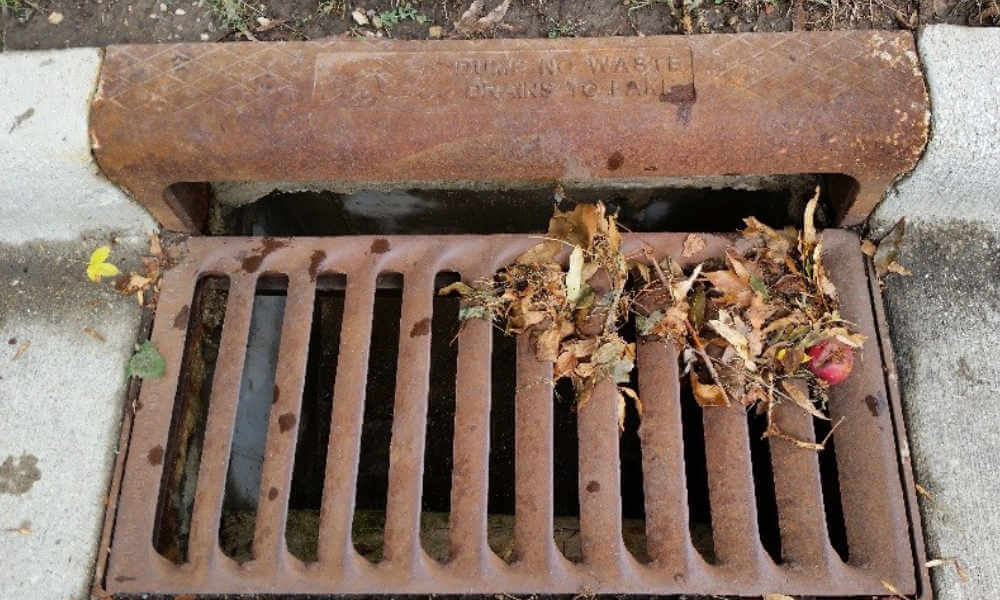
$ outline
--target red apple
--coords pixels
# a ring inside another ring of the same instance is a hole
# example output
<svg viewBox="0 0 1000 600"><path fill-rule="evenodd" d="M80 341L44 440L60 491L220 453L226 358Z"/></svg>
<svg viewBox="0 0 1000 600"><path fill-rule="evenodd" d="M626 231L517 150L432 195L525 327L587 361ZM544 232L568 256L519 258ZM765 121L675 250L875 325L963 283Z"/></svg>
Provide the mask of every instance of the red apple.
<svg viewBox="0 0 1000 600"><path fill-rule="evenodd" d="M808 364L809 368L816 376L832 385L842 382L851 372L854 360L854 348L834 338L827 338L805 350L811 358Z"/></svg>

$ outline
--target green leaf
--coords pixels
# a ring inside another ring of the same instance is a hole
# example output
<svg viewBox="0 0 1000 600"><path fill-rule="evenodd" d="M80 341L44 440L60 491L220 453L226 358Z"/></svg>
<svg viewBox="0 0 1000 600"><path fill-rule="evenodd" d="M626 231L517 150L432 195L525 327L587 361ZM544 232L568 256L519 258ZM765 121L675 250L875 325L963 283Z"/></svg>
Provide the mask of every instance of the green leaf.
<svg viewBox="0 0 1000 600"><path fill-rule="evenodd" d="M491 316L485 307L474 305L464 306L459 308L458 317L460 321L463 321L475 318L489 320Z"/></svg>
<svg viewBox="0 0 1000 600"><path fill-rule="evenodd" d="M144 379L157 379L163 377L165 370L165 361L153 343L147 340L142 343L130 360L127 367L127 377L135 376Z"/></svg>
<svg viewBox="0 0 1000 600"><path fill-rule="evenodd" d="M768 300L769 292L765 283L755 274L751 274L749 280L750 287L756 292L766 301Z"/></svg>

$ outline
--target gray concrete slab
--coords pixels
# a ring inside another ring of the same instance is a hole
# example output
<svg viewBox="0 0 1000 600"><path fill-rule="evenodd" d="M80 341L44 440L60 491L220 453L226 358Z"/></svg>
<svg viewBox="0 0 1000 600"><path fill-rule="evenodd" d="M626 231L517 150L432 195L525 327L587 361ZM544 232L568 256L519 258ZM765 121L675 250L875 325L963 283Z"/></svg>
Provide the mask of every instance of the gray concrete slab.
<svg viewBox="0 0 1000 600"><path fill-rule="evenodd" d="M101 53L99 49L84 48L56 51L0 53L0 167L5 175L0 178L0 242L16 244L35 239L60 240L78 239L82 231L118 231L123 235L145 236L157 226L147 213L101 175L92 157L88 129L89 104L96 85Z"/></svg>
<svg viewBox="0 0 1000 600"><path fill-rule="evenodd" d="M114 290L109 280L97 285L86 278L85 270L90 251L107 240L97 238L74 242L38 242L16 246L0 245L0 452L0 464L9 459L12 469L0 468L0 599L64 599L86 597L92 576L110 476L116 452L126 381L123 367L132 353L139 323L139 308L134 297L122 298ZM145 245L115 245L110 259L120 267L136 269ZM104 341L84 331L91 327ZM24 534L7 530L25 528Z"/></svg>
<svg viewBox="0 0 1000 600"><path fill-rule="evenodd" d="M885 291L886 307L896 354L916 480L932 494L934 500L920 499L929 557L959 557L971 580L963 583L950 566L931 570L935 596L941 600L968 600L1000 597L1000 512L996 511L1000 490L1000 406L994 398L1000 376L1000 363L993 353L1000 344L1000 101L1000 30L933 25L922 32L918 43L928 82L932 108L932 134L925 154L912 174L900 182L878 209L870 224L880 232L905 215L909 224L900 263L914 271L911 277L888 276Z"/></svg>

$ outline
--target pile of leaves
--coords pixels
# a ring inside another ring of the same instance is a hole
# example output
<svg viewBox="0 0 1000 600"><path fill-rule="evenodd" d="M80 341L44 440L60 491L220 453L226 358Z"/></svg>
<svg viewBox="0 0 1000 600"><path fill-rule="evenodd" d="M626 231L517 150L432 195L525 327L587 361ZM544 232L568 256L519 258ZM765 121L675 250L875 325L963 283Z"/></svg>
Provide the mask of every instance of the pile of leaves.
<svg viewBox="0 0 1000 600"><path fill-rule="evenodd" d="M619 425L624 421L626 395L639 403L635 391L625 385L634 366L635 344L622 339L619 330L627 317L631 299L625 290L629 270L621 248L622 239L614 217L606 215L604 204L582 204L565 213L556 208L545 240L520 256L491 280L476 282L474 287L460 281L441 289L438 294L458 293L463 297L460 319L479 318L492 320L509 335L529 334L538 360L554 362L554 379L569 378L573 385L578 406L586 403L591 397L598 382L607 379L618 385ZM568 252L568 267L564 269L562 260Z"/></svg>
<svg viewBox="0 0 1000 600"><path fill-rule="evenodd" d="M579 406L588 401L601 380L614 381L619 391L619 426L623 423L626 397L632 398L642 415L638 395L626 385L634 367L635 347L619 334L629 315L634 313L638 335L671 343L681 352L684 371L700 406L731 406L735 401L768 416L766 435L786 439L804 448L821 449L824 444L799 440L780 430L772 417L776 406L788 402L824 420L829 387L844 379L851 370L854 354L866 339L839 315L837 292L822 263L822 244L814 225L819 188L805 210L803 230L776 230L749 216L746 227L722 257L695 266L686 272L673 257L657 258L647 248L644 259L624 256L615 216L607 216L604 204L580 204L570 211L555 210L545 239L489 280L468 284L459 282L441 289L439 294L461 294L460 319L480 318L492 321L510 335L529 334L538 359L554 362L554 379L571 379ZM705 247L704 239L694 235L685 242L685 257Z"/></svg>
<svg viewBox="0 0 1000 600"><path fill-rule="evenodd" d="M865 337L839 315L837 291L822 262L822 244L813 222L819 196L819 188L805 209L803 230L776 230L751 217L746 219L742 238L726 249L722 260L698 265L687 275L671 257L662 265L655 264L656 277L646 269L639 271L646 284L636 297L638 334L670 340L682 353L682 360L695 397L701 406L728 406L735 401L768 416L767 437L781 437L806 448L819 449L825 444L798 440L780 430L773 418L775 407L788 402L818 418L828 419L825 413L829 387L843 380L850 373L855 352L862 347Z"/></svg>

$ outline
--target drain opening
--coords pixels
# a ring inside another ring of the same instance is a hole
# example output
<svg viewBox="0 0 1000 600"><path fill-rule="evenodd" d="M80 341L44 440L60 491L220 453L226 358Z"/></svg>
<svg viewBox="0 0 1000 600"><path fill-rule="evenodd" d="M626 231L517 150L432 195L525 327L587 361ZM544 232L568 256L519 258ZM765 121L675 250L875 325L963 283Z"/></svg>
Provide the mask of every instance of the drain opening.
<svg viewBox="0 0 1000 600"><path fill-rule="evenodd" d="M488 502L488 524L487 537L489 548L507 563L513 562L516 485L515 470L515 407L516 381L516 339L506 334L495 326L492 331L490 431Z"/></svg>
<svg viewBox="0 0 1000 600"><path fill-rule="evenodd" d="M449 527L451 500L456 402L456 385L458 350L459 300L456 296L434 296L432 309L430 374L423 467L421 509L421 544L430 557L442 563L448 561L450 548ZM435 277L434 289L437 290L460 280L459 274L452 272L441 272Z"/></svg>
<svg viewBox="0 0 1000 600"><path fill-rule="evenodd" d="M693 546L708 564L714 564L716 560L709 490L704 428L702 411L694 397L688 378L682 378L680 389L680 401L684 452L685 472L689 518L688 526Z"/></svg>
<svg viewBox="0 0 1000 600"><path fill-rule="evenodd" d="M575 393L571 382L567 379L560 379L554 387L554 453L553 460L554 536L555 544L567 559L573 562L582 562L582 542L580 534L579 511L579 467L578 463L579 451L578 431Z"/></svg>
<svg viewBox="0 0 1000 600"><path fill-rule="evenodd" d="M782 563L781 541L776 494L774 484L774 478L769 439L763 437L766 427L766 417L755 415L752 411L748 415L748 430L756 506L758 531L762 545L776 564Z"/></svg>
<svg viewBox="0 0 1000 600"><path fill-rule="evenodd" d="M385 514L387 503L390 444L393 419L402 304L403 276L399 273L380 273L376 281L366 385L355 504L352 526L352 541L357 552L373 563L381 562L384 548Z"/></svg>
<svg viewBox="0 0 1000 600"><path fill-rule="evenodd" d="M303 396L289 499L289 510L285 534L287 549L302 562L313 562L318 558L319 515L322 499L332 415L333 389L338 363L345 297L346 276L342 274L322 274L317 279Z"/></svg>
<svg viewBox="0 0 1000 600"><path fill-rule="evenodd" d="M269 182L237 183L213 183L214 190L210 233L217 235L251 235L261 228L274 236L301 236L417 234L487 234L544 231L551 215L552 191L551 185L499 190L410 189L330 191L338 188L335 182ZM841 175L807 175L737 176L667 179L655 186L631 184L603 187L577 187L566 183L567 209L574 203L604 201L611 211L618 211L620 225L628 231L733 231L743 226L743 218L751 215L774 227L801 226L801 214L817 183L822 183L823 194L816 222L822 227L832 222L836 210L856 194L857 186L852 178Z"/></svg>
<svg viewBox="0 0 1000 600"><path fill-rule="evenodd" d="M840 488L835 441L836 433L826 441L826 449L818 453L823 502L828 533L831 545L843 561L847 563L850 556ZM825 439L832 427L831 422L826 420L814 418L814 429L817 441Z"/></svg>
<svg viewBox="0 0 1000 600"><path fill-rule="evenodd" d="M645 512L645 503L641 441L639 435L639 429L641 418L634 402L627 400L624 427L619 439L619 449L621 476L622 526L622 534L625 546L638 561L644 564L650 562L647 547ZM626 342L636 343L635 316L630 317L619 332ZM637 391L639 390L638 377L638 370L642 366L637 364L630 374L628 386Z"/></svg>
<svg viewBox="0 0 1000 600"><path fill-rule="evenodd" d="M194 500L212 386L228 298L230 279L224 276L205 276L198 281L191 303L174 316L160 316L160 318L174 318L174 328L187 328L179 380L164 459L164 465L153 532L153 546L158 553L177 564L186 562Z"/></svg>
<svg viewBox="0 0 1000 600"><path fill-rule="evenodd" d="M288 286L288 276L265 274L258 279L254 297L236 414L236 420L231 445L219 532L219 543L223 553L240 563L253 559L252 549L270 412L274 399L275 378Z"/></svg>

